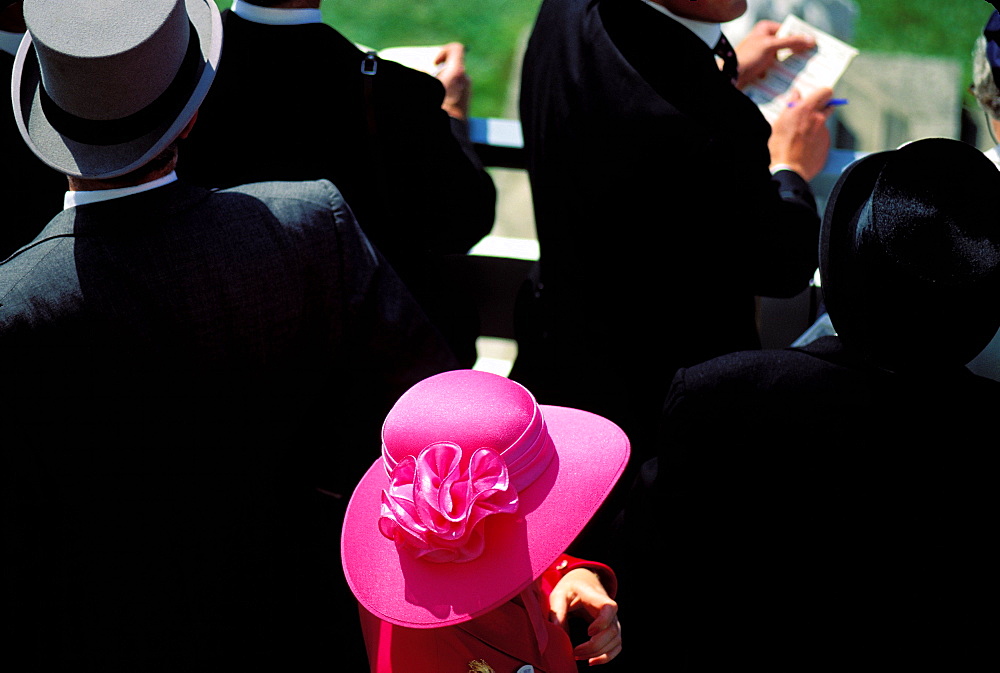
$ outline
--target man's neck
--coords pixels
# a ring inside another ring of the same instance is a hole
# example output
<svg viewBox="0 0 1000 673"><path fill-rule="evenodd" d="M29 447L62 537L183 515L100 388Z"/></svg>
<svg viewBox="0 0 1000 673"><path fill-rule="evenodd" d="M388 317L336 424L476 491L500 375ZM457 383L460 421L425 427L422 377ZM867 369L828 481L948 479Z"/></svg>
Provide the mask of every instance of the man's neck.
<svg viewBox="0 0 1000 673"><path fill-rule="evenodd" d="M93 181L89 182L70 181L70 190L64 194L63 209L67 209L112 201L134 196L142 193L149 192L173 183L177 181L176 173L171 173L153 180L120 187L110 187L107 182ZM91 187L91 189L83 189L83 187Z"/></svg>
<svg viewBox="0 0 1000 673"><path fill-rule="evenodd" d="M671 18L692 32L710 48L714 47L722 33L721 26L717 23L712 23L683 17L673 12L662 3L655 0L642 0L643 2Z"/></svg>
<svg viewBox="0 0 1000 673"><path fill-rule="evenodd" d="M113 189L118 189L146 184L167 176L174 171L177 162L173 162L168 165L156 170L140 173L131 173L119 178L97 179L91 179L68 176L69 191L99 191Z"/></svg>

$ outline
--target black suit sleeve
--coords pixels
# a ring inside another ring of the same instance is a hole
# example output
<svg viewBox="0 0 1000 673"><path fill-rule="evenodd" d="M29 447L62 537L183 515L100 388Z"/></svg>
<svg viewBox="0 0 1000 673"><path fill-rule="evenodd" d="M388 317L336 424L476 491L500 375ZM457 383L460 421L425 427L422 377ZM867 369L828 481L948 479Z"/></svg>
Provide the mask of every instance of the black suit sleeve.
<svg viewBox="0 0 1000 673"><path fill-rule="evenodd" d="M375 194L363 201L348 199L358 211L358 218L380 250L392 261L420 249L437 254L460 254L466 252L491 230L494 221L496 193L492 180L472 148L466 124L448 116L440 106L444 96L444 89L436 79L383 60L375 78L373 99L378 128L373 154L378 157L378 175L370 176L384 184L385 199ZM377 205L383 213L376 219L393 232L390 237L369 227L366 211Z"/></svg>

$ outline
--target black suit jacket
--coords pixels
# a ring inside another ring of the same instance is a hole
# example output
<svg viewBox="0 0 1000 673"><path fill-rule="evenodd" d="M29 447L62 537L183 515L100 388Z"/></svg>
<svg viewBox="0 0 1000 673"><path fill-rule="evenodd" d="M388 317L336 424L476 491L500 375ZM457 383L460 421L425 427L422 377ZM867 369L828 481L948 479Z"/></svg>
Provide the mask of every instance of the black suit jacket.
<svg viewBox="0 0 1000 673"><path fill-rule="evenodd" d="M543 346L537 358L529 340L513 372L547 403L576 405L610 416L630 432L639 449L675 369L727 352L759 346L754 319L754 295L789 296L803 289L816 267L818 219L809 186L791 171L769 175L768 125L754 104L720 73L710 49L688 29L637 0L545 0L525 54L520 102L541 252Z"/></svg>
<svg viewBox="0 0 1000 673"><path fill-rule="evenodd" d="M29 242L61 208L63 194L67 188L66 177L45 164L32 153L18 131L11 108L8 104L0 115L0 184L3 191L3 206L0 210L0 260L4 259L22 245ZM0 71L9 75L13 67L14 57L0 50Z"/></svg>
<svg viewBox="0 0 1000 673"><path fill-rule="evenodd" d="M180 175L205 186L222 187L264 180L329 179L341 190L366 234L393 266L469 366L475 361L474 340L479 326L471 303L443 266L447 256L464 254L492 229L496 196L493 184L473 151L466 132L441 109L444 87L432 77L388 61L379 61L375 76L361 75L362 52L349 40L326 24L271 26L247 21L229 11L223 13L225 40L219 72L181 155Z"/></svg>
<svg viewBox="0 0 1000 673"><path fill-rule="evenodd" d="M996 666L996 605L1000 597L989 533L997 524L995 477L998 466L995 418L1000 405L1000 384L964 370L889 373L863 364L834 337L824 337L804 348L730 354L678 372L665 407L658 458L646 464L625 516L624 555L618 564L623 623L634 624L628 660L634 666L655 661L676 671L714 671L760 668L777 671L988 670ZM650 584L647 549L662 548L661 580Z"/></svg>
<svg viewBox="0 0 1000 673"><path fill-rule="evenodd" d="M141 194L62 211L33 242L0 265L0 365L5 383L0 398L4 410L3 503L5 641L26 670L163 671L246 668L302 670L321 658L337 656L347 669L365 663L354 600L339 569L339 529L346 501L361 475L379 455L381 422L394 400L416 381L456 365L443 341L385 262L366 240L341 196L329 182L256 184L214 193L179 181Z"/></svg>

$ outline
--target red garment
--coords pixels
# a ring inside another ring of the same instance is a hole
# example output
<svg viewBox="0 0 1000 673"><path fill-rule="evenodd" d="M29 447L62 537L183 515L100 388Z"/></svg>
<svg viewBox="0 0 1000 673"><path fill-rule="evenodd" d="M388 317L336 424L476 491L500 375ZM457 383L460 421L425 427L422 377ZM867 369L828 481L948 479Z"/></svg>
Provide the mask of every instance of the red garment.
<svg viewBox="0 0 1000 673"><path fill-rule="evenodd" d="M516 597L487 614L457 625L428 629L417 629L399 626L381 620L359 606L360 619L372 673L508 673L528 673L524 666L532 666L534 673L577 673L571 642L565 631L548 620L548 596L560 578L574 568L585 567L598 573L609 595L614 596L617 586L613 571L606 565L577 559L564 554L532 585Z"/></svg>

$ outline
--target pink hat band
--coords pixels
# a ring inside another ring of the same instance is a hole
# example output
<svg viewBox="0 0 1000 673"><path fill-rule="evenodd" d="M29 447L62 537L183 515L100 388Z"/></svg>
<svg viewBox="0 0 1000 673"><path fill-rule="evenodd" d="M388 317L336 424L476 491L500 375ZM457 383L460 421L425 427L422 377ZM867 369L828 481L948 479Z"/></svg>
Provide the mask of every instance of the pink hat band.
<svg viewBox="0 0 1000 673"><path fill-rule="evenodd" d="M540 410L532 397L530 401L533 408L530 421L522 434L503 450L483 445L473 449L464 448L459 441L444 440L431 442L415 455L403 447L399 447L405 454L397 461L387 443L382 446L382 461L390 485L382 491L379 529L382 535L405 547L420 560L436 563L463 563L479 558L485 549L484 520L495 514L512 514L518 510L518 494L543 474L555 455L555 448Z"/></svg>

